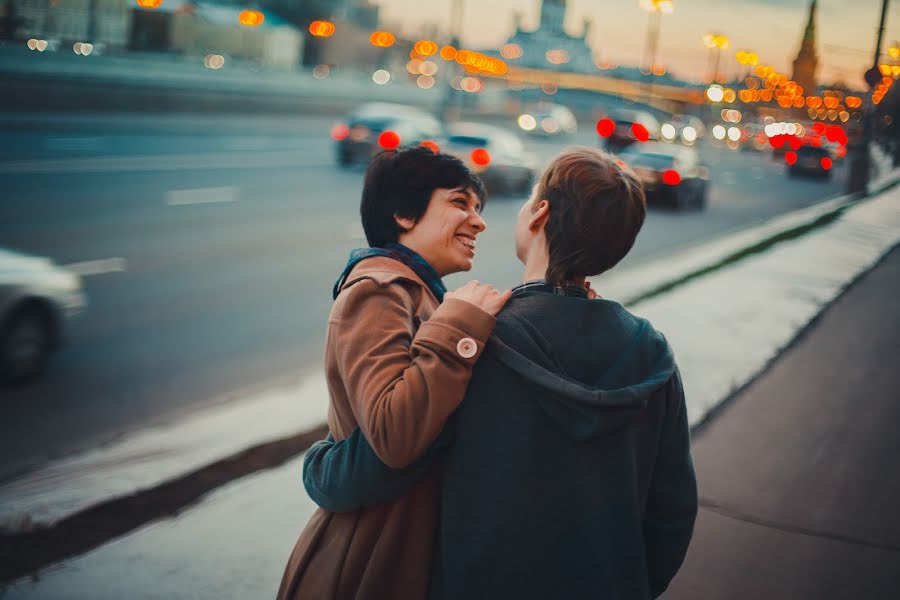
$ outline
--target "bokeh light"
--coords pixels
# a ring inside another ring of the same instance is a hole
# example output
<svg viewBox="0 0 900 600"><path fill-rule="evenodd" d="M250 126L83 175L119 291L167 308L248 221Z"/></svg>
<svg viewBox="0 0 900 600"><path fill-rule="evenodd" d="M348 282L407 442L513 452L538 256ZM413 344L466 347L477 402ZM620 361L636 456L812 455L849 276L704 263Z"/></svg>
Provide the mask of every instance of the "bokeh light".
<svg viewBox="0 0 900 600"><path fill-rule="evenodd" d="M663 173L662 178L663 183L672 186L678 185L681 181L681 176L676 170L672 169L668 169Z"/></svg>
<svg viewBox="0 0 900 600"><path fill-rule="evenodd" d="M785 161L790 165L794 165L797 161L798 157L795 151L789 151L785 153Z"/></svg>
<svg viewBox="0 0 900 600"><path fill-rule="evenodd" d="M434 154L438 154L440 151L439 145L435 142L431 140L424 140L419 145L430 149Z"/></svg>
<svg viewBox="0 0 900 600"><path fill-rule="evenodd" d="M386 130L379 135L378 140L378 145L385 149L394 149L399 147L401 140L399 135L397 132L390 130Z"/></svg>
<svg viewBox="0 0 900 600"><path fill-rule="evenodd" d="M470 157L473 163L479 166L486 166L491 162L491 157L489 153L486 149L482 148L477 148L472 151Z"/></svg>
<svg viewBox="0 0 900 600"><path fill-rule="evenodd" d="M724 126L720 125L715 125L712 130L713 137L718 140L723 140L726 136L726 130Z"/></svg>
<svg viewBox="0 0 900 600"><path fill-rule="evenodd" d="M615 123L612 118L603 118L598 121L596 128L598 134L603 137L610 137L613 133L615 129Z"/></svg>
<svg viewBox="0 0 900 600"><path fill-rule="evenodd" d="M441 58L448 61L454 60L456 57L458 52L456 48L450 45L446 45L440 49L440 54Z"/></svg>
<svg viewBox="0 0 900 600"><path fill-rule="evenodd" d="M315 78L319 80L326 79L330 74L330 66L323 64L319 64L314 68L312 73Z"/></svg>
<svg viewBox="0 0 900 600"><path fill-rule="evenodd" d="M391 77L390 73L384 69L379 69L373 73L372 79L376 84L383 85L387 84L390 81Z"/></svg>
<svg viewBox="0 0 900 600"><path fill-rule="evenodd" d="M308 31L315 37L331 37L335 32L336 28L333 22L322 20L315 20L310 25Z"/></svg>
<svg viewBox="0 0 900 600"><path fill-rule="evenodd" d="M523 55L523 51L521 47L517 44L513 43L508 43L501 48L500 53L505 59L512 60L519 58Z"/></svg>
<svg viewBox="0 0 900 600"><path fill-rule="evenodd" d="M374 31L370 37L370 43L375 46L386 48L392 46L395 41L395 36L387 31Z"/></svg>
<svg viewBox="0 0 900 600"><path fill-rule="evenodd" d="M427 75L420 75L416 81L417 86L422 89L431 89L435 85L435 81L434 77Z"/></svg>
<svg viewBox="0 0 900 600"><path fill-rule="evenodd" d="M721 102L724 98L724 89L719 84L714 84L709 87L706 92L707 98L712 102L716 103Z"/></svg>
<svg viewBox="0 0 900 600"><path fill-rule="evenodd" d="M518 117L517 122L518 126L525 131L533 131L536 127L537 123L535 117L530 114L522 114Z"/></svg>
<svg viewBox="0 0 900 600"><path fill-rule="evenodd" d="M631 124L631 132L635 139L640 142L645 142L649 140L650 136L648 129L642 124L637 122Z"/></svg>
<svg viewBox="0 0 900 600"><path fill-rule="evenodd" d="M239 14L238 19L239 23L246 26L256 27L260 25L264 22L265 18L264 14L262 12L255 10L242 10Z"/></svg>

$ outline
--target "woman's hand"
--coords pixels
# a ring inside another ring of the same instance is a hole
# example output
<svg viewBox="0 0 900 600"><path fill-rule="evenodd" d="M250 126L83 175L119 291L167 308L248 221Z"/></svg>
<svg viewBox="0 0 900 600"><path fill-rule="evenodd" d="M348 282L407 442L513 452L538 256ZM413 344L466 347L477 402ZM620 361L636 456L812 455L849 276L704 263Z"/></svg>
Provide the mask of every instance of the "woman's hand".
<svg viewBox="0 0 900 600"><path fill-rule="evenodd" d="M476 280L472 280L467 283L456 290L445 293L445 299L449 298L453 298L467 302L475 306L493 316L496 316L511 296L511 290L499 291L489 284L481 284Z"/></svg>

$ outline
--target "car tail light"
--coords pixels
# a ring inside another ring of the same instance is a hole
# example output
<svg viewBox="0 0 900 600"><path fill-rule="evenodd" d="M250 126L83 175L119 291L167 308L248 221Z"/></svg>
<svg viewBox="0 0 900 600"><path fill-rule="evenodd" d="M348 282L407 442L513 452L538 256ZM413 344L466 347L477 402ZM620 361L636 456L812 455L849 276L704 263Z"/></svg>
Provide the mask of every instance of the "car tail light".
<svg viewBox="0 0 900 600"><path fill-rule="evenodd" d="M491 157L487 150L483 148L477 148L471 152L470 157L473 163L479 166L486 166L491 162Z"/></svg>
<svg viewBox="0 0 900 600"><path fill-rule="evenodd" d="M785 158L786 162L790 165L794 165L797 162L798 158L797 153L793 151L789 151L785 153Z"/></svg>
<svg viewBox="0 0 900 600"><path fill-rule="evenodd" d="M436 142L429 140L424 140L419 145L430 149L434 154L438 154L440 152L440 148Z"/></svg>
<svg viewBox="0 0 900 600"><path fill-rule="evenodd" d="M648 141L650 137L648 129L644 125L636 122L631 124L631 131L634 138L640 142L644 142Z"/></svg>
<svg viewBox="0 0 900 600"><path fill-rule="evenodd" d="M378 144L385 149L394 149L400 146L400 140L401 142L399 134L391 130L386 130L381 133L378 138Z"/></svg>
<svg viewBox="0 0 900 600"><path fill-rule="evenodd" d="M673 169L669 169L664 172L662 176L662 181L666 184L672 186L678 185L681 181L681 176L677 171Z"/></svg>
<svg viewBox="0 0 900 600"><path fill-rule="evenodd" d="M603 118L598 121L596 128L599 135L606 138L610 137L613 133L615 129L615 123L613 119L609 118Z"/></svg>
<svg viewBox="0 0 900 600"><path fill-rule="evenodd" d="M820 161L821 166L825 171L830 170L833 165L833 160L829 157L822 157Z"/></svg>
<svg viewBox="0 0 900 600"><path fill-rule="evenodd" d="M342 141L348 137L350 132L350 128L345 124L340 123L333 126L331 130L331 137L336 141Z"/></svg>

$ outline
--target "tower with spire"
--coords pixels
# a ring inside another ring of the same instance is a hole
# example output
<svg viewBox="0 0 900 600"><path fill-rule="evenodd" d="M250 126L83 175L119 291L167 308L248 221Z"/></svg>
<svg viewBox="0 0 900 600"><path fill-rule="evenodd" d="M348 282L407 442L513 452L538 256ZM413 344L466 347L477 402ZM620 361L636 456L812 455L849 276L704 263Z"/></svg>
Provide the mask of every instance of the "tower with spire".
<svg viewBox="0 0 900 600"><path fill-rule="evenodd" d="M812 0L809 11L809 17L797 57L793 62L793 68L792 79L803 88L805 96L815 94L818 87L817 78L817 73L819 61L816 49L816 29L815 25L817 6L817 0Z"/></svg>
<svg viewBox="0 0 900 600"><path fill-rule="evenodd" d="M540 23L535 31L523 31L521 13L514 13L515 32L506 42L518 45L522 50L522 56L511 63L523 67L541 69L552 69L575 72L593 72L596 68L593 61L593 52L588 43L587 37L591 29L591 24L588 19L584 19L584 30L581 35L571 35L566 32L564 26L569 0L541 0ZM560 64L548 63L548 53L555 53L558 57L561 53L567 58Z"/></svg>

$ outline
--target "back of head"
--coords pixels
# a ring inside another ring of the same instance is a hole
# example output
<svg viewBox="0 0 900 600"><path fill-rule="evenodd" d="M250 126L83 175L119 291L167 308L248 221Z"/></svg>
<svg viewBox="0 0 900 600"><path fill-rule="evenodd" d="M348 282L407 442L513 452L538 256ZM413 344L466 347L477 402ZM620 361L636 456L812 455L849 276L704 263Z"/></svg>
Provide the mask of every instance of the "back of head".
<svg viewBox="0 0 900 600"><path fill-rule="evenodd" d="M545 276L549 281L560 283L566 280L600 274L615 266L631 249L644 221L646 210L645 194L641 182L629 167L620 160L599 150L586 147L574 147L565 151L551 162L538 183L537 198L549 201L550 207L548 219L544 229L549 248L549 265Z"/></svg>
<svg viewBox="0 0 900 600"><path fill-rule="evenodd" d="M482 211L486 201L486 193L482 181L456 157L446 154L436 153L426 147L413 147L404 149L383 151L374 157L366 172L360 207L361 218L368 244L372 247L382 246L390 242L396 242L402 230L395 220L395 216L417 220L424 214L435 189L453 189L461 187L471 189L481 201Z"/></svg>

